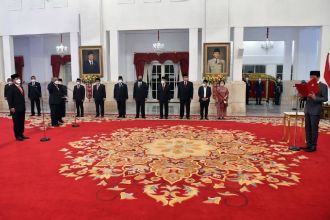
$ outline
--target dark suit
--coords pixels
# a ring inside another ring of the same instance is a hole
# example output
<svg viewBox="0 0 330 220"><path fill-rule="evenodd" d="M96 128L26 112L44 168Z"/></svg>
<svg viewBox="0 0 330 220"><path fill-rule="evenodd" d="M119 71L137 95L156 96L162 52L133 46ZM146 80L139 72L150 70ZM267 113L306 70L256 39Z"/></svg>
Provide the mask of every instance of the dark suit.
<svg viewBox="0 0 330 220"><path fill-rule="evenodd" d="M203 86L200 86L198 91L200 106L200 115L202 119L204 116L206 120L208 117L208 105L209 107L210 98L212 93L211 91L211 87L207 86L206 89L206 94L205 94ZM205 98L207 98L207 100L202 100Z"/></svg>
<svg viewBox="0 0 330 220"><path fill-rule="evenodd" d="M29 84L28 82L28 98L30 99L31 105L31 115L35 115L34 106L36 104L37 111L39 116L41 112L40 104L41 92L41 87L39 82L33 82L35 83L30 82Z"/></svg>
<svg viewBox="0 0 330 220"><path fill-rule="evenodd" d="M66 109L67 93L67 86L63 85L59 85L59 86L61 93L61 98L62 96L60 107L60 116L61 118L66 116Z"/></svg>
<svg viewBox="0 0 330 220"><path fill-rule="evenodd" d="M122 83L116 83L114 87L114 98L117 102L117 106L119 117L125 117L126 115L126 101L128 98L128 89L126 84Z"/></svg>
<svg viewBox="0 0 330 220"><path fill-rule="evenodd" d="M304 111L305 115L305 127L307 146L309 149L316 150L318 137L318 127L322 110L322 103L328 101L328 89L326 85L320 81L319 85L320 86L320 90L316 95L315 100L309 97L307 99Z"/></svg>
<svg viewBox="0 0 330 220"><path fill-rule="evenodd" d="M14 107L15 111L12 115L13 122L14 126L14 133L16 138L22 137L24 136L24 132L25 112L26 111L25 104L24 91L22 87L20 92L19 88L15 85L11 85L8 90L7 97L8 104L10 109Z"/></svg>
<svg viewBox="0 0 330 220"><path fill-rule="evenodd" d="M73 99L75 100L77 112L77 117L83 117L84 115L84 108L83 104L85 97L85 89L83 85L79 85L79 89L77 84L76 86L75 84L73 92Z"/></svg>
<svg viewBox="0 0 330 220"><path fill-rule="evenodd" d="M7 100L8 103L8 99L7 99L9 91L11 85L7 84L6 84L4 88L4 96L5 100ZM13 115L12 114L11 111L9 116Z"/></svg>
<svg viewBox="0 0 330 220"><path fill-rule="evenodd" d="M100 73L100 68L98 62L94 60L92 65L89 61L90 60L86 60L85 62L84 60L83 67L83 71L85 74L92 73Z"/></svg>
<svg viewBox="0 0 330 220"><path fill-rule="evenodd" d="M264 89L264 85L262 81L261 82L257 81L256 80L255 85L256 99L256 103L257 105L261 105L262 94Z"/></svg>
<svg viewBox="0 0 330 220"><path fill-rule="evenodd" d="M186 109L186 117L189 118L190 116L190 106L191 100L193 97L193 83L189 81L188 80L186 86L184 82L184 81L178 83L178 98L180 101L180 118L183 118L184 114L184 106Z"/></svg>
<svg viewBox="0 0 330 220"><path fill-rule="evenodd" d="M170 89L168 84L164 84L164 87L162 84L158 85L157 98L158 102L159 100L160 110L160 118L163 118L164 116L163 112L165 108L165 117L167 120L168 116L168 104L171 98L172 98L170 93Z"/></svg>
<svg viewBox="0 0 330 220"><path fill-rule="evenodd" d="M276 82L275 87L275 92L274 90L275 95L274 100L275 105L280 105L281 99L281 95L283 91L283 87L282 82Z"/></svg>
<svg viewBox="0 0 330 220"><path fill-rule="evenodd" d="M49 102L51 114L51 122L52 126L55 126L59 124L59 120L61 120L61 110L60 106L62 101L62 93L59 86L54 84L56 83L50 82L47 88L49 93Z"/></svg>
<svg viewBox="0 0 330 220"><path fill-rule="evenodd" d="M251 83L248 79L248 81L245 81L246 85L246 104L248 105L249 104L249 100L251 87Z"/></svg>
<svg viewBox="0 0 330 220"><path fill-rule="evenodd" d="M136 116L138 119L140 111L141 109L141 114L142 118L145 118L145 101L148 96L148 86L145 82L141 81L141 82L138 81L134 83L133 96L134 100L135 98L136 106ZM139 84L139 83L141 83L140 87Z"/></svg>
<svg viewBox="0 0 330 220"><path fill-rule="evenodd" d="M101 115L103 118L104 114L104 99L106 98L106 94L105 85L101 84L98 85L100 86L94 85L93 88L93 96L96 108L96 116L99 116L100 114L100 108L101 110Z"/></svg>

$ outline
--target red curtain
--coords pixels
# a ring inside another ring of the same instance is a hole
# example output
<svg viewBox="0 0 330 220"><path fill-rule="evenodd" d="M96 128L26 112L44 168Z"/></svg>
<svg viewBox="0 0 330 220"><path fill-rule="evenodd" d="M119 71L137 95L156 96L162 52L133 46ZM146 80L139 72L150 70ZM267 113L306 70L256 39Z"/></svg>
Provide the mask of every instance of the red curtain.
<svg viewBox="0 0 330 220"><path fill-rule="evenodd" d="M15 64L15 66L16 74L18 74L22 80L23 76L23 72L24 62L24 57L22 56L15 56L14 58Z"/></svg>
<svg viewBox="0 0 330 220"><path fill-rule="evenodd" d="M134 63L136 70L136 76L143 75L144 71L144 65L153 61L159 61L160 63L164 63L165 61L170 60L174 62L175 63L180 63L182 75L184 76L187 75L188 77L189 65L189 53L187 52L177 52L175 53L162 53L158 55L159 54L153 53L135 53L134 58Z"/></svg>
<svg viewBox="0 0 330 220"><path fill-rule="evenodd" d="M71 62L71 55L66 55L62 57L59 55L51 55L51 63L53 75L53 77L59 77L60 66L63 65L68 62Z"/></svg>

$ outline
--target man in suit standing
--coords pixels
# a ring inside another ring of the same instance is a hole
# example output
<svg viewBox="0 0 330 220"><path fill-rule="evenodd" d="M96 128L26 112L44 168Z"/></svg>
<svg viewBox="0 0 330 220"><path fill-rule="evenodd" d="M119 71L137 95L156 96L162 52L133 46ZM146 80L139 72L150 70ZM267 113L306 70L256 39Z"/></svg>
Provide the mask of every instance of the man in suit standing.
<svg viewBox="0 0 330 220"><path fill-rule="evenodd" d="M250 82L248 77L245 78L246 90L246 105L249 105L249 101L251 86L251 82Z"/></svg>
<svg viewBox="0 0 330 220"><path fill-rule="evenodd" d="M93 96L96 107L96 117L99 117L100 115L100 108L101 110L101 116L103 119L104 115L104 102L106 98L106 92L105 85L101 84L100 82L100 78L96 78L96 82L94 86L93 87Z"/></svg>
<svg viewBox="0 0 330 220"><path fill-rule="evenodd" d="M40 100L41 96L41 88L40 83L36 81L36 77L35 76L31 76L31 81L32 82L28 83L28 98L30 99L31 105L31 116L35 115L34 106L35 104L38 112L38 116L41 116Z"/></svg>
<svg viewBox="0 0 330 220"><path fill-rule="evenodd" d="M142 118L145 118L145 102L148 96L148 85L143 81L142 80L142 76L140 75L139 74L138 79L134 84L133 95L133 97L136 103L136 117L134 118L139 118L140 110Z"/></svg>
<svg viewBox="0 0 330 220"><path fill-rule="evenodd" d="M57 77L53 77L47 88L49 93L49 101L51 117L51 125L54 127L59 127L59 125L61 118L61 110L60 106L62 101L62 91L61 93L59 82Z"/></svg>
<svg viewBox="0 0 330 220"><path fill-rule="evenodd" d="M118 118L125 118L126 116L126 101L128 98L128 89L126 84L122 82L124 81L123 80L122 76L119 76L118 79L118 83L115 84L114 89L114 98L117 102L118 116Z"/></svg>
<svg viewBox="0 0 330 220"><path fill-rule="evenodd" d="M21 85L21 79L20 79L18 74L14 74L10 76L14 84L9 87L7 95L7 99L9 106L10 112L12 113L12 117L14 126L14 131L15 137L17 141L22 141L29 138L25 136L24 135L24 134L25 113L26 109L25 104L24 91Z"/></svg>
<svg viewBox="0 0 330 220"><path fill-rule="evenodd" d="M85 97L85 89L83 85L81 85L81 79L77 77L76 84L74 87L73 94L73 99L76 105L77 113L76 117L84 117L84 108L83 104Z"/></svg>
<svg viewBox="0 0 330 220"><path fill-rule="evenodd" d="M8 97L7 99L10 86L14 83L12 83L12 79L10 78L8 78L7 81L7 83L4 88L4 95L5 101L6 99L8 104ZM12 114L10 111L9 116L12 116Z"/></svg>
<svg viewBox="0 0 330 220"><path fill-rule="evenodd" d="M83 66L83 73L86 74L100 73L100 68L98 63L95 59L94 54L92 51L89 51L88 54L88 59L84 61Z"/></svg>
<svg viewBox="0 0 330 220"><path fill-rule="evenodd" d="M261 101L264 88L263 82L262 81L260 77L258 80L258 81L255 82L255 86L256 98L256 105L261 105Z"/></svg>
<svg viewBox="0 0 330 220"><path fill-rule="evenodd" d="M66 110L67 94L67 86L63 85L63 80L60 78L58 79L59 83L59 87L61 92L61 96L60 111L60 117L59 121L60 123L64 123L63 118L64 117L66 116Z"/></svg>
<svg viewBox="0 0 330 220"><path fill-rule="evenodd" d="M205 119L208 120L208 108L210 100L211 94L211 87L207 86L208 82L207 80L204 80L202 86L200 86L198 91L200 106L200 119L203 120L204 115L205 117Z"/></svg>
<svg viewBox="0 0 330 220"><path fill-rule="evenodd" d="M281 95L283 91L283 85L280 78L278 78L276 83L275 84L275 89L274 93L275 97L274 98L274 104L276 105L280 105L281 101Z"/></svg>
<svg viewBox="0 0 330 220"><path fill-rule="evenodd" d="M165 119L168 119L168 106L169 102L172 97L171 97L169 85L167 84L166 79L167 78L163 77L162 76L161 83L159 86L158 84L157 99L159 101L160 109L160 119L163 119L164 115L163 113L165 108Z"/></svg>
<svg viewBox="0 0 330 220"><path fill-rule="evenodd" d="M179 82L178 85L178 98L180 101L180 119L182 119L184 115L184 108L186 108L186 118L189 119L190 119L190 104L193 97L193 83L189 81L188 80L188 76L184 76L183 81Z"/></svg>
<svg viewBox="0 0 330 220"><path fill-rule="evenodd" d="M328 90L327 85L319 81L320 75L320 71L310 71L310 75L311 79L316 78L317 79L320 90L317 94L311 93L308 95L305 108L304 110L305 116L305 129L307 146L303 149L307 152L311 152L316 151L317 147L318 133L320 117L322 110L322 106L323 102L327 102L328 100Z"/></svg>

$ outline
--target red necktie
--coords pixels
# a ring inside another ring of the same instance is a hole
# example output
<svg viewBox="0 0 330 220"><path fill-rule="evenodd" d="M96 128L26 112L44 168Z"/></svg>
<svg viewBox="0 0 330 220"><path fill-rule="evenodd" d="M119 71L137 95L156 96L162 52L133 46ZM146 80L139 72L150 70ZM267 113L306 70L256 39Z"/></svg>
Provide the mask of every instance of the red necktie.
<svg viewBox="0 0 330 220"><path fill-rule="evenodd" d="M19 92L23 95L24 92L23 89L19 86L16 87L21 91Z"/></svg>

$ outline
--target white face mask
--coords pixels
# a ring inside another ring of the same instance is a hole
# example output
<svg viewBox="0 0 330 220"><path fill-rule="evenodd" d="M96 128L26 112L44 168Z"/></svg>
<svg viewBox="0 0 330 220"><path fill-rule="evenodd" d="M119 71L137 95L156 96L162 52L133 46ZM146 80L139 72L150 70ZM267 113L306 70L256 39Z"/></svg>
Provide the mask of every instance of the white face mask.
<svg viewBox="0 0 330 220"><path fill-rule="evenodd" d="M19 79L18 79L14 82L17 84L21 84L21 80Z"/></svg>
<svg viewBox="0 0 330 220"><path fill-rule="evenodd" d="M13 83L14 82L10 81L9 80L8 85L12 85Z"/></svg>
<svg viewBox="0 0 330 220"><path fill-rule="evenodd" d="M124 82L122 80L118 80L119 84L120 83Z"/></svg>
<svg viewBox="0 0 330 220"><path fill-rule="evenodd" d="M98 85L101 83L98 81L95 83Z"/></svg>
<svg viewBox="0 0 330 220"><path fill-rule="evenodd" d="M31 82L36 82L36 80L34 79L32 79Z"/></svg>
<svg viewBox="0 0 330 220"><path fill-rule="evenodd" d="M77 82L77 85L80 85L80 82Z"/></svg>
<svg viewBox="0 0 330 220"><path fill-rule="evenodd" d="M202 83L202 86L205 87L207 85L204 83Z"/></svg>
<svg viewBox="0 0 330 220"><path fill-rule="evenodd" d="M164 84L165 84L165 81L162 80L161 83Z"/></svg>
<svg viewBox="0 0 330 220"><path fill-rule="evenodd" d="M57 81L53 82L57 85L59 84L59 81Z"/></svg>

